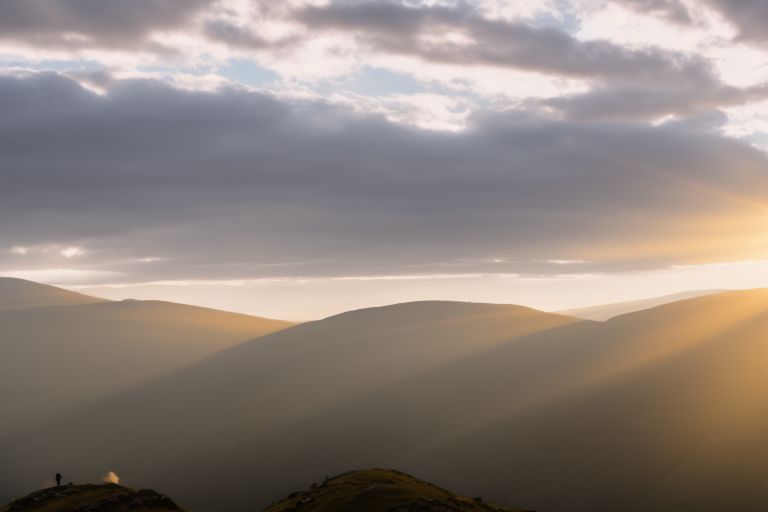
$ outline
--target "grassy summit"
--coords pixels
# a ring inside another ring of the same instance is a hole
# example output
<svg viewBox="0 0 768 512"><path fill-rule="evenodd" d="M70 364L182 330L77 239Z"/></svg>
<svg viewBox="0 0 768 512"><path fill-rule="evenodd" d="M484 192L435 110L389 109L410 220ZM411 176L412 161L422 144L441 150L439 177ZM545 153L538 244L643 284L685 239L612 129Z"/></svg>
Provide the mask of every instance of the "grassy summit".
<svg viewBox="0 0 768 512"><path fill-rule="evenodd" d="M267 508L264 512L284 512L300 510L306 512L402 512L413 511L436 512L515 512L510 509L502 508L477 498L470 498L456 495L446 490L403 473L393 470L374 469L349 472L327 480L320 485L313 485L309 490L293 493L286 499Z"/></svg>
<svg viewBox="0 0 768 512"><path fill-rule="evenodd" d="M141 490L137 491L115 484L106 484L100 485L86 484L53 487L34 492L22 498L15 500L0 510L0 512L177 512L184 512L171 499L151 490Z"/></svg>

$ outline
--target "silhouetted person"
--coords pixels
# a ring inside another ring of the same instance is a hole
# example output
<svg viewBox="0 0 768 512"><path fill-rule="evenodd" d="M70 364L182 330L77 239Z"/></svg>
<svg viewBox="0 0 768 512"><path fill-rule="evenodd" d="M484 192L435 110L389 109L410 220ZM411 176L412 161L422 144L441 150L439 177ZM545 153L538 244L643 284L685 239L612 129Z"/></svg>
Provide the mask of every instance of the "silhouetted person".
<svg viewBox="0 0 768 512"><path fill-rule="evenodd" d="M56 479L56 483L57 487L61 485L62 477L63 476L59 473L56 473L55 477Z"/></svg>

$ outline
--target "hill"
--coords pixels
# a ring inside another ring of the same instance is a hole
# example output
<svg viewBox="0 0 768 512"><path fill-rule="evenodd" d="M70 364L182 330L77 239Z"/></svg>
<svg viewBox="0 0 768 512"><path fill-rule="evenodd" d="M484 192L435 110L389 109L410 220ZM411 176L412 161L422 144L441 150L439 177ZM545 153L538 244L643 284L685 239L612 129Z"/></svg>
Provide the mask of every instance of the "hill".
<svg viewBox="0 0 768 512"><path fill-rule="evenodd" d="M285 329L212 356L200 364L152 384L128 392L56 422L55 427L44 425L0 442L0 451L8 455L0 462L0 473L10 475L4 486L15 493L36 483L36 477L52 464L89 474L115 463L122 473L145 485L157 483L195 509L251 510L281 497L300 485L308 485L317 474L335 474L349 467L373 466L364 460L348 466L344 462L351 454L344 446L372 440L379 432L350 432L347 441L324 448L336 452L340 459L329 466L324 459L305 461L303 450L285 446L285 440L304 446L300 439L286 437L278 442L280 454L260 442L298 424L306 424L308 430L323 431L323 425L310 423L316 417L345 403L356 403L373 393L428 372L489 351L530 334L560 328L581 321L517 306L444 302L418 302L355 311ZM348 419L351 426L360 419L353 412ZM418 420L418 414L404 417L403 421Z"/></svg>
<svg viewBox="0 0 768 512"><path fill-rule="evenodd" d="M659 510L755 512L766 509L763 475L768 474L768 451L762 439L768 425L768 400L761 391L768 383L768 290L723 293L674 303L595 324L578 324L553 333L536 335L428 374L311 420L323 426L322 432L303 438L309 430L298 425L285 438L302 438L299 448L307 460L329 455L318 446L346 442L345 449L364 461L380 460L456 488L485 496L502 503L557 512L572 510ZM357 441L349 432L376 431L375 447ZM341 424L354 411L354 424Z"/></svg>
<svg viewBox="0 0 768 512"><path fill-rule="evenodd" d="M153 301L124 301L0 311L0 408L3 412L3 420L0 424L0 435L71 410L75 407L149 381L193 364L215 353L255 337L288 327L291 323L184 305Z"/></svg>
<svg viewBox="0 0 768 512"><path fill-rule="evenodd" d="M184 512L171 499L151 490L143 490L137 491L114 484L105 484L99 485L88 484L84 485L70 485L58 487L53 487L34 492L23 498L15 500L6 506L0 509L0 512Z"/></svg>
<svg viewBox="0 0 768 512"><path fill-rule="evenodd" d="M641 300L629 301L558 311L558 313L578 318L596 321L605 321L617 316L647 309L678 301L719 293L723 293L726 290L695 290Z"/></svg>
<svg viewBox="0 0 768 512"><path fill-rule="evenodd" d="M446 490L401 472L392 470L373 469L349 472L326 480L319 485L314 484L309 490L292 493L288 498L270 506L263 512L287 512L299 509L305 512L377 512L400 511L451 512L516 512L511 509L503 508L483 501L481 497L470 498L456 495Z"/></svg>
<svg viewBox="0 0 768 512"><path fill-rule="evenodd" d="M77 293L52 286L16 278L0 277L0 311L27 308L53 306L91 304L101 302L106 302L106 300Z"/></svg>
<svg viewBox="0 0 768 512"><path fill-rule="evenodd" d="M675 510L705 512L766 510L764 475L768 474L768 397L762 392L768 385L768 289L716 294L672 303L599 322L580 321L511 306L445 303L415 303L354 312L288 329L215 355L195 366L56 422L55 430L44 426L0 442L0 474L9 475L6 488L30 486L51 464L91 472L113 465L138 482L156 482L197 510L252 510L308 485L320 475L334 474L351 467L397 467L468 496L482 496L502 505L557 512Z"/></svg>

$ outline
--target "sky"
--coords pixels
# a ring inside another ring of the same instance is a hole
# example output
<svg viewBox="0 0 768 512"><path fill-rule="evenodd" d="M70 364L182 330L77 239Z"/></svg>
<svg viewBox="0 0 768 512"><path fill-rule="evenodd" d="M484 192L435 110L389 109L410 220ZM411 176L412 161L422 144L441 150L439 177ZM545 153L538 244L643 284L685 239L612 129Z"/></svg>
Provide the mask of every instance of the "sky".
<svg viewBox="0 0 768 512"><path fill-rule="evenodd" d="M107 298L165 299L285 319L306 320L363 307L413 300L437 299L514 303L552 310L649 297L691 289L768 287L768 4L762 0L285 0L5 0L0 3L0 274L59 285Z"/></svg>

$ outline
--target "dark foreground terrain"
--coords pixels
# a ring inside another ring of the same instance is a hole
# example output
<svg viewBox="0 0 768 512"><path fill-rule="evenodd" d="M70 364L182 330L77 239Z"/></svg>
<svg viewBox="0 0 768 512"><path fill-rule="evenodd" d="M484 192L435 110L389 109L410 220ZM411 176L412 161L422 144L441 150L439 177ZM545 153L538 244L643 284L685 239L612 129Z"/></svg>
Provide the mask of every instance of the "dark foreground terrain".
<svg viewBox="0 0 768 512"><path fill-rule="evenodd" d="M374 469L349 472L326 480L321 485L313 484L309 490L293 493L285 499L269 507L265 512L287 512L292 511L315 512L521 512L487 503L480 497L471 498L456 495L446 490L401 472L393 470ZM152 490L137 491L115 484L87 484L53 487L34 492L3 507L0 512L184 512L171 499Z"/></svg>
<svg viewBox="0 0 768 512"><path fill-rule="evenodd" d="M346 473L327 480L318 486L314 484L309 490L293 493L286 499L270 506L265 512L286 512L290 511L315 512L406 512L412 511L437 512L515 512L511 509L502 508L483 501L480 497L472 498L456 495L446 490L403 473L392 470L374 469Z"/></svg>
<svg viewBox="0 0 768 512"><path fill-rule="evenodd" d="M0 512L168 512L183 511L171 499L152 490L141 490L137 491L115 484L86 484L53 487L34 492L22 498L15 500L0 510Z"/></svg>

